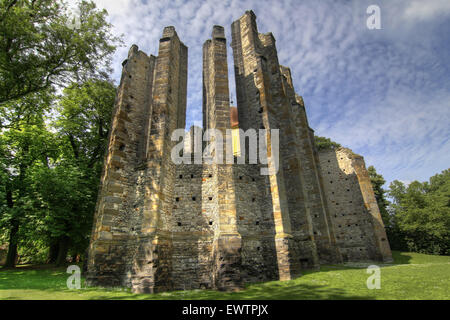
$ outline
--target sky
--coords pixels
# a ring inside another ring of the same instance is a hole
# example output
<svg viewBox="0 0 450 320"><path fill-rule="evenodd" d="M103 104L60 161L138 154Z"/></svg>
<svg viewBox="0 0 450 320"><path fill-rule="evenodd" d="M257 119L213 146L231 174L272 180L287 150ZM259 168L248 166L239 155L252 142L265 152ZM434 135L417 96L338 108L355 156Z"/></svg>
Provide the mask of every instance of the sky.
<svg viewBox="0 0 450 320"><path fill-rule="evenodd" d="M291 0L279 1L257 0L184 1L122 0L95 0L98 7L107 9L115 34L123 34L124 44L114 55L112 78L119 84L122 61L126 58L129 47L134 44L148 54L157 55L159 39L165 26L174 25L178 35L188 48L188 76L187 127L193 124L201 125L202 85L202 46L204 41L210 38L213 25L224 25L228 43L228 64L231 95L235 105L235 90L231 43L231 23L250 9L257 15L258 32L272 32L275 38L280 64L290 67L296 92L303 96L310 126L315 130L316 135L328 137L364 157L367 166L373 165L389 183L395 179L408 183L414 180L425 181L450 166L450 0L385 0ZM368 29L366 21L372 15L365 12L370 5L377 5L380 9L381 29Z"/></svg>

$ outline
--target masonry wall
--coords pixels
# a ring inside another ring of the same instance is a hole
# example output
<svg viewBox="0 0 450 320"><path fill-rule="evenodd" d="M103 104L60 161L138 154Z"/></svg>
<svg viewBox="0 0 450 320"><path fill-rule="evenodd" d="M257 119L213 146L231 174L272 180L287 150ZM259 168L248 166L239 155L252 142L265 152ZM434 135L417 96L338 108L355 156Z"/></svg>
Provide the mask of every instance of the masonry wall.
<svg viewBox="0 0 450 320"><path fill-rule="evenodd" d="M203 164L194 165L178 165L175 192L173 236L174 243L172 276L175 288L210 288L227 289L241 287L243 283L279 279L275 237L275 226L272 208L269 178L260 174L260 166L247 164L232 165L226 164ZM203 48L203 105L205 129L218 128L225 135L231 127L226 52L226 41L222 27L214 26L211 40L206 41ZM193 151L192 145L196 143L192 139L193 128L191 128L191 146L189 150ZM214 141L208 143L214 146ZM191 160L195 155L190 155Z"/></svg>
<svg viewBox="0 0 450 320"><path fill-rule="evenodd" d="M151 292L172 289L171 273L172 267L172 237L171 233L174 179L176 169L170 158L170 153L174 143L170 139L170 133L180 125L184 127L185 122L187 65L187 48L180 41L173 27L166 27L160 42L158 57L148 56L135 46L130 49L128 59L124 61L122 77L118 92L109 143L94 222L89 253L87 281L93 285L123 285L131 287L137 292Z"/></svg>
<svg viewBox="0 0 450 320"><path fill-rule="evenodd" d="M335 242L334 235L329 226L330 222L319 180L320 176L317 161L314 156L314 147L309 135L309 129L304 110L296 100L289 69L279 65L274 37L271 33L265 34L258 33L255 14L249 11L232 24L233 48L235 71L239 125L243 129L279 129L280 147L280 160L278 173L271 175L269 181L278 239L280 263L290 265L286 268L286 277L302 268L315 268L321 263L340 262L341 258ZM269 138L267 149L270 155L271 143ZM283 259L281 252L287 253Z"/></svg>
<svg viewBox="0 0 450 320"><path fill-rule="evenodd" d="M278 266L278 262L276 246L276 234L269 178L260 174L260 165L255 165L248 164L244 165L235 165L234 176L236 188L237 229L242 238L242 249L241 254L242 258L241 273L244 282L252 283L256 282L272 280L278 280L280 276Z"/></svg>
<svg viewBox="0 0 450 320"><path fill-rule="evenodd" d="M191 127L190 146L183 155L193 163L175 164L171 158L172 148L179 142L171 141L172 131L185 127L187 76L187 48L180 40L173 27L166 27L160 40L158 57L148 56L133 45L125 61L117 96L89 249L87 282L92 285L131 287L136 292L147 292L207 288L226 290L242 288L245 283L272 280L289 280L300 274L301 269L316 268L319 264L346 261L377 260L389 261L391 254L371 185L363 159L347 149L319 153L314 144L314 131L309 127L302 98L295 93L289 69L279 65L274 36L258 33L255 14L250 10L232 24L232 44L235 69L239 129L279 129L279 168L270 156L277 146L272 132L261 142L268 156L258 160L268 164L251 164L248 160L249 144L241 145L240 152L233 160L247 160L245 164L197 162L206 143L194 139L194 131L204 132L208 129L218 129L225 138L231 128L226 38L223 27L214 26L211 38L203 45L203 128ZM217 139L213 138L207 143L213 147L212 159L221 151ZM269 175L262 175L260 170L267 167L272 170Z"/></svg>
<svg viewBox="0 0 450 320"><path fill-rule="evenodd" d="M340 249L344 261L392 261L392 256L387 238L367 171L362 157L353 153L350 149L340 148L334 150L324 150L319 152L320 163L322 171L325 192L337 243Z"/></svg>
<svg viewBox="0 0 450 320"><path fill-rule="evenodd" d="M218 219L213 250L214 263L212 273L214 286L220 289L232 289L242 287L241 267L242 263L242 239L237 227L237 203L236 198L237 194L235 178L235 167L231 164L225 164L226 155L222 146L215 137L211 137L209 144L214 150L211 156L214 163L210 165L214 180L213 189L217 198ZM225 139L232 139L228 134L231 128L228 75L227 54L226 40L223 27L214 25L211 39L205 42L203 48L203 79L204 97L203 101L206 120L204 130L217 129Z"/></svg>
<svg viewBox="0 0 450 320"><path fill-rule="evenodd" d="M175 290L187 289L212 288L212 279L211 272L213 268L212 251L215 232L217 228L218 215L217 208L217 197L212 186L214 186L212 172L200 164L183 164L177 166L174 193L172 233L173 237L172 276L173 285Z"/></svg>
<svg viewBox="0 0 450 320"><path fill-rule="evenodd" d="M313 228L314 240L316 245L320 263L336 263L341 262L341 258L340 253L337 247L328 209L320 181L321 177L320 166L314 153L315 151L314 139L310 139L314 135L309 126L303 99L295 93L290 70L288 67L280 66L281 77L284 93L289 101L289 120L292 122L295 129L295 138L299 145L298 154L302 171L302 179L308 196L307 200Z"/></svg>
<svg viewBox="0 0 450 320"><path fill-rule="evenodd" d="M145 131L145 118L150 112L151 98L148 93L152 89L155 57L149 57L135 46L129 50L128 59L123 62L124 66L116 101L104 170L102 177L91 240L89 256L88 281L93 284L114 286L121 285L129 285L124 276L129 268L134 248L135 236L129 224L138 224L141 219L139 212L129 210L133 205L134 185L137 179L134 169L142 159L144 140L140 133Z"/></svg>

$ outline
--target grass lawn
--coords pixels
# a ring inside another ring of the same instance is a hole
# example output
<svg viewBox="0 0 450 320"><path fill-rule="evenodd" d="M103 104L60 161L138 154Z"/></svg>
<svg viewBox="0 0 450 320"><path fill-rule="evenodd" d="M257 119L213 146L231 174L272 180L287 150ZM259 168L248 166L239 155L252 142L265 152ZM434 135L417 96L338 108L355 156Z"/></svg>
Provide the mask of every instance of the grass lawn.
<svg viewBox="0 0 450 320"><path fill-rule="evenodd" d="M127 289L121 289L83 288L79 290L69 290L66 286L67 274L64 268L52 268L48 266L22 266L12 270L0 269L0 299L154 299L298 299L450 299L450 257L401 252L393 252L395 264L381 264L381 289L368 290L366 284L366 280L370 275L366 273L366 265L360 264L351 264L331 266L322 266L320 271L309 271L294 280L282 282L275 281L249 285L243 290L238 292L219 292L211 290L200 290L182 291L154 294L133 294Z"/></svg>

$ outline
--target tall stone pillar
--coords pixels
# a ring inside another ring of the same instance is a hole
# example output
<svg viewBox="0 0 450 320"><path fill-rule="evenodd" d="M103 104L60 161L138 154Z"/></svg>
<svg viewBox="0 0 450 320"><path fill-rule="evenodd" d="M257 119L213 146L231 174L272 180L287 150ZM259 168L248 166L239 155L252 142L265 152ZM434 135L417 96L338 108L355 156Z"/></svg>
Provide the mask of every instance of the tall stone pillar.
<svg viewBox="0 0 450 320"><path fill-rule="evenodd" d="M143 191L143 212L140 237L138 244L132 272L134 274L132 286L136 292L149 292L170 290L172 285L170 277L172 257L172 241L171 226L174 183L176 168L171 158L171 150L177 142L171 141L171 135L174 130L185 126L186 95L187 85L187 48L179 39L174 27L165 27L160 41L158 55L155 66L155 77L153 91L153 106L151 115L146 156L146 168L147 174L143 177L145 187Z"/></svg>
<svg viewBox="0 0 450 320"><path fill-rule="evenodd" d="M226 144L220 145L214 138L210 145L214 145L214 155L222 154L223 163L216 163L217 157L211 165L205 164L205 169L213 172L214 184L218 217L218 224L215 234L213 252L214 261L213 276L214 285L219 289L234 289L242 286L242 281L240 273L241 261L241 237L237 230L236 213L235 185L233 169L233 165L225 163L226 157L224 152ZM231 132L230 117L230 110L226 40L223 26L213 26L212 39L206 41L203 46L203 92L204 130L213 129L220 131L224 139L232 139L226 135Z"/></svg>
<svg viewBox="0 0 450 320"><path fill-rule="evenodd" d="M132 231L133 226L139 219L139 214L129 209L132 204L135 191L136 169L144 157L146 140L146 136L142 133L147 131L148 121L152 106L152 91L154 78L155 56L148 56L134 44L129 51L127 59L123 63L123 69L121 79L116 98L108 141L108 146L104 161L104 165L94 219L88 258L88 266L87 283L93 285L109 286L130 285L130 279L125 276L133 259L133 255L130 249L135 241L135 236Z"/></svg>
<svg viewBox="0 0 450 320"><path fill-rule="evenodd" d="M388 262L393 262L392 254L382 218L375 196L369 174L366 168L364 160L362 156L353 156L353 167L356 174L364 203L364 206L370 215L370 219L368 219L372 225L376 250L375 249L376 254L372 258L379 261Z"/></svg>
<svg viewBox="0 0 450 320"><path fill-rule="evenodd" d="M290 69L284 66L280 66L281 77L284 93L289 100L288 113L290 114L289 118L295 130L294 136L299 146L299 152L298 154L302 169L304 184L308 186L308 198L314 237L320 262L321 264L338 263L342 262L342 260L336 241L331 222L330 216L323 189L320 165L314 139L314 131L309 127L305 107L302 98L296 94L293 84Z"/></svg>
<svg viewBox="0 0 450 320"><path fill-rule="evenodd" d="M289 279L298 274L302 263L307 267L318 267L318 261L309 212L304 188L300 179L300 166L298 162L298 150L293 134L293 128L289 120L287 105L287 100L282 91L279 67L273 34L258 34L255 14L251 11L247 11L244 16L232 23L232 42L235 71L239 124L242 129L279 129L280 145L279 166L278 171L270 173L268 181L270 186L276 234L275 238L277 252L279 279ZM270 133L267 140L267 155L271 154L273 142Z"/></svg>
<svg viewBox="0 0 450 320"><path fill-rule="evenodd" d="M111 286L118 285L131 286L135 292L152 292L172 289L172 285L170 277L172 248L171 220L175 171L175 165L171 159L171 151L176 142L171 141L171 133L180 126L184 129L185 121L187 78L187 48L179 39L173 27L166 27L160 40L158 57L148 57L135 46L131 48L128 58L124 63L123 73L116 104L108 150L90 246L88 283Z"/></svg>

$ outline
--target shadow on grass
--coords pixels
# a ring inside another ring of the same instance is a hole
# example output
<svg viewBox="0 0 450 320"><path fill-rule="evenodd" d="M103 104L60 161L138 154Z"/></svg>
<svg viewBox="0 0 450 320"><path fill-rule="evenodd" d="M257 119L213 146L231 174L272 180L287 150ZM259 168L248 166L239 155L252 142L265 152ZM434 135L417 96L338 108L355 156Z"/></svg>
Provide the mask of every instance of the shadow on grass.
<svg viewBox="0 0 450 320"><path fill-rule="evenodd" d="M145 299L160 300L243 300L251 299L260 300L275 300L279 299L288 300L310 300L331 299L335 300L358 299L372 299L372 297L360 295L354 295L347 293L345 289L328 287L327 285L315 285L298 283L299 279L283 282L276 281L249 285L243 290L236 292L224 292L209 290L176 291L153 294L136 294L118 289L110 289L90 287L79 290L68 290L66 286L66 282L68 275L63 268L15 268L17 269L0 270L0 290L22 289L27 290L38 290L55 294L55 298L58 298L58 294L65 294L70 293L76 296L79 294L81 298L91 299L112 300L134 299L141 300ZM8 299L14 299L17 297L8 297Z"/></svg>
<svg viewBox="0 0 450 320"><path fill-rule="evenodd" d="M43 265L39 266L18 266L15 268L0 268L0 290L17 289L21 289L58 290L66 288L66 282L68 275L66 272L66 267L57 267L50 265Z"/></svg>
<svg viewBox="0 0 450 320"><path fill-rule="evenodd" d="M247 285L245 289L238 292L224 292L209 290L176 291L153 294L135 294L124 288L116 288L84 287L84 279L82 275L82 290L69 290L66 284L69 274L66 273L66 267L56 267L51 265L31 266L19 266L14 269L6 269L0 268L0 294L7 299L18 299L26 297L30 299L40 299L44 296L48 299L83 299L122 300L127 299L142 300L146 299L159 300L243 300L251 299L260 300L270 299L274 300L278 299L295 300L323 300L327 299L334 300L363 299L367 300L377 298L372 293L369 297L365 290L361 291L361 281L365 282L367 276L363 269L367 263L356 263L343 265L322 265L319 271L304 271L302 276L293 280L284 282L274 281ZM436 256L405 252L393 251L394 264L379 264L382 268L401 265L422 264L434 264L444 269L450 262L450 257ZM400 268L403 270L396 270L393 274L400 279L403 273L409 273L408 268ZM30 290L31 292L19 292L22 290Z"/></svg>
<svg viewBox="0 0 450 320"><path fill-rule="evenodd" d="M410 264L412 259L412 256L409 254L404 252L396 251L392 251L392 254L394 261L395 264Z"/></svg>
<svg viewBox="0 0 450 320"><path fill-rule="evenodd" d="M294 281L280 283L278 282L273 282L251 285L239 292L223 292L211 290L204 290L182 291L169 292L154 294L129 294L112 296L101 295L89 298L92 299L112 300L133 299L141 300L145 299L160 300L369 300L375 298L367 296L348 294L345 289L331 288L325 285L295 284Z"/></svg>
<svg viewBox="0 0 450 320"><path fill-rule="evenodd" d="M143 299L162 300L242 300L253 299L258 300L275 299L290 300L321 300L374 299L374 297L361 294L350 293L344 288L337 288L322 284L302 283L301 277L290 281L283 282L275 281L248 285L245 289L238 292L224 292L209 290L176 291L153 294L133 294L126 289L122 290L118 288L111 289L94 287L84 288L80 290L67 290L66 282L69 275L66 272L66 267L57 267L50 265L42 265L40 266L20 266L14 269L0 269L0 290L23 289L40 290L54 294L55 298L60 298L67 294L84 299L119 300L128 299L145 300ZM317 271L310 270L303 272L303 276L359 268L364 266L334 265L324 265ZM394 264L409 264L412 257L408 253L393 251ZM16 297L7 297L12 300Z"/></svg>
<svg viewBox="0 0 450 320"><path fill-rule="evenodd" d="M392 251L392 256L394 261L389 263L385 263L377 261L370 261L352 262L354 263L349 262L344 264L330 265L324 265L320 266L320 270L317 271L311 270L304 271L304 274L310 274L318 272L324 273L323 272L337 271L353 269L362 269L366 268L370 265L377 265L381 267L391 267L400 264L411 264L413 259L411 253L396 251Z"/></svg>

